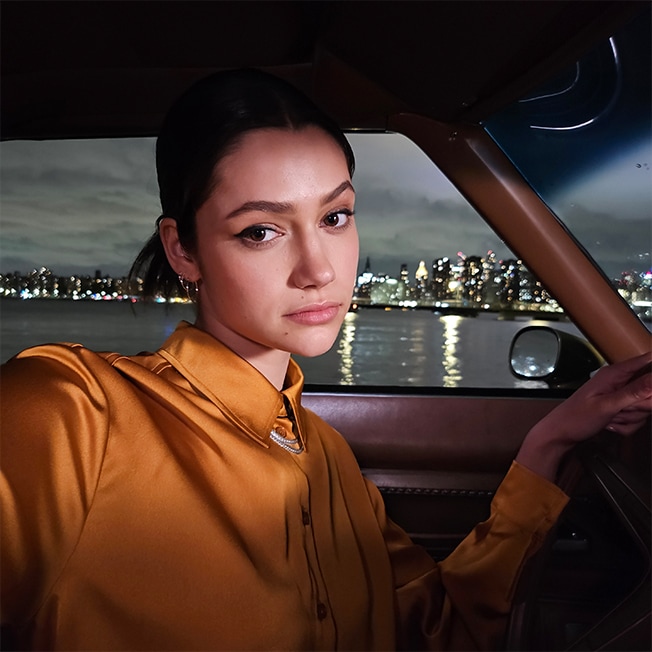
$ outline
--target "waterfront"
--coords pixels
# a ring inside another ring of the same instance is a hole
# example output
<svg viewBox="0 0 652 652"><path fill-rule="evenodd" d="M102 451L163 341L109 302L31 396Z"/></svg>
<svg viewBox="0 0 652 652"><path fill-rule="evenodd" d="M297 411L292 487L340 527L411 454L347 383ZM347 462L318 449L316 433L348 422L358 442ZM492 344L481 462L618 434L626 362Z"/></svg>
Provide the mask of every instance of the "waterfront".
<svg viewBox="0 0 652 652"><path fill-rule="evenodd" d="M314 359L298 359L309 383L319 384L469 387L532 387L536 384L520 382L509 373L507 358L511 339L518 330L530 324L547 324L578 335L577 329L567 321L546 322L519 318L507 320L494 313L482 313L475 317L465 317L453 314L438 315L426 310L395 310L361 309L347 315L337 342L327 354ZM118 351L127 354L156 349L174 329L179 320L193 321L194 307L189 304L152 304L106 301L1 300L0 360L4 362L19 350L40 343L58 341L79 342L92 349Z"/></svg>

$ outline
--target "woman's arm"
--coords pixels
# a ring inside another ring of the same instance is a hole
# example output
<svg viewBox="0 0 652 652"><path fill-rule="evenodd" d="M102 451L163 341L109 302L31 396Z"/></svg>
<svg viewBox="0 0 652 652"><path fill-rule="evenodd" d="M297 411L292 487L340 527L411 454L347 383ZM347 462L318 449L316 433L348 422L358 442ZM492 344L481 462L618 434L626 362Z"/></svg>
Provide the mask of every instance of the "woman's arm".
<svg viewBox="0 0 652 652"><path fill-rule="evenodd" d="M447 558L430 570L419 576L405 559L413 560L410 551L397 543L385 527L385 535L395 575L398 616L398 643L401 648L460 649L493 649L501 644L509 616L514 591L525 563L537 551L568 500L564 493L548 481L556 476L559 462L574 445L589 438L605 428L624 435L636 432L649 417L652 399L651 353L603 369L567 400L543 419L528 433L514 464L493 499L490 518L478 525Z"/></svg>
<svg viewBox="0 0 652 652"><path fill-rule="evenodd" d="M519 463L547 479L555 481L559 464L566 453L577 444L588 439L604 429L626 436L638 431L650 416L652 408L652 353L647 353L601 369L593 377L566 400L534 426L527 435L516 458Z"/></svg>

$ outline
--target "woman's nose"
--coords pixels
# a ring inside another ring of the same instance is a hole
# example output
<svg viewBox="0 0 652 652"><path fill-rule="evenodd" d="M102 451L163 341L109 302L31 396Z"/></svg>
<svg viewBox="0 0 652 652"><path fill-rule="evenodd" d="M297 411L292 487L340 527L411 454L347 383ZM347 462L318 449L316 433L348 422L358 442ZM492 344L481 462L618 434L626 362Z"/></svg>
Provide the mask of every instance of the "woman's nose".
<svg viewBox="0 0 652 652"><path fill-rule="evenodd" d="M334 268L327 249L316 237L315 239L305 242L301 246L297 248L291 279L295 286L300 288L315 287L322 287L333 281L336 275Z"/></svg>

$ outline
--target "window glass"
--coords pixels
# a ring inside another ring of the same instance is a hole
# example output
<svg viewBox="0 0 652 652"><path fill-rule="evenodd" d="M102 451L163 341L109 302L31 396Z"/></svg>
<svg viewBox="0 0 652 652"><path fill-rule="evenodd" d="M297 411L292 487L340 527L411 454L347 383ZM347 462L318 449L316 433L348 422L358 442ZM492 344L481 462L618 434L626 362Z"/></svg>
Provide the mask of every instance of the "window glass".
<svg viewBox="0 0 652 652"><path fill-rule="evenodd" d="M358 285L338 340L330 352L316 359L299 359L309 384L463 387L541 387L536 382L516 380L509 371L507 359L512 336L533 319L577 334L556 303L422 152L406 138L392 134L350 134L356 157L356 217L360 233L361 251ZM46 142L7 142L2 144L2 188L0 257L3 361L25 346L50 341L77 341L95 349L120 351L129 354L157 348L181 319L193 321L194 307L185 302L146 306L133 297L123 281L131 262L151 232L159 210L151 139Z"/></svg>
<svg viewBox="0 0 652 652"><path fill-rule="evenodd" d="M652 106L652 89L650 11L647 11L554 79L488 121L486 128L541 196L590 254L614 286L647 325L652 318Z"/></svg>
<svg viewBox="0 0 652 652"><path fill-rule="evenodd" d="M346 385L533 388L548 387L543 383L514 379L508 368L508 355L511 339L524 326L537 323L580 334L555 301L429 159L414 143L401 135L353 133L348 136L356 154L356 215L360 237L360 273L353 303L335 347L321 359L299 359L308 382Z"/></svg>

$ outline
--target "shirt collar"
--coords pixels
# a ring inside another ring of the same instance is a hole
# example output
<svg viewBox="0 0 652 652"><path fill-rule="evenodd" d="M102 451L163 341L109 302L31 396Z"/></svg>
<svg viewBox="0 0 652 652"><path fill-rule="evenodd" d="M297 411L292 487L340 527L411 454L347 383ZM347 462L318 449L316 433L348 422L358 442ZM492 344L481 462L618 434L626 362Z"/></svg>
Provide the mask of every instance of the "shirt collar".
<svg viewBox="0 0 652 652"><path fill-rule="evenodd" d="M267 446L270 432L278 416L284 413L283 395L287 398L297 417L297 426L305 440L305 430L299 422L301 392L303 387L303 374L294 360L290 359L283 390L279 392L257 369L214 337L186 322L181 322L158 352L192 385L196 392L204 396L214 404L236 425Z"/></svg>

